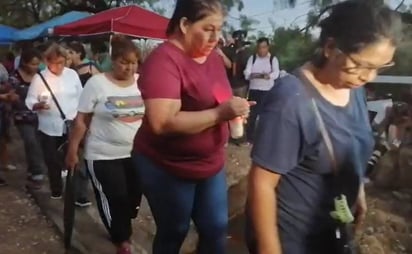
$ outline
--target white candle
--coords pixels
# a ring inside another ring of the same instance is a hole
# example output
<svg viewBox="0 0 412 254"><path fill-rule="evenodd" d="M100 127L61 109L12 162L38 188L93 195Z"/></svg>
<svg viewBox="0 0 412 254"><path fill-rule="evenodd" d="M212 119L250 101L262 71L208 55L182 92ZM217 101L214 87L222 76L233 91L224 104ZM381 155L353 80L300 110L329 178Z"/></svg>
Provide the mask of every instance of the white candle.
<svg viewBox="0 0 412 254"><path fill-rule="evenodd" d="M43 102L47 104L49 103L51 95L50 96L50 92L46 91L44 91L40 94L39 99L40 100L38 101Z"/></svg>
<svg viewBox="0 0 412 254"><path fill-rule="evenodd" d="M236 118L229 121L230 133L230 134L233 139L237 139L242 137L244 134L244 121L242 117L236 117Z"/></svg>

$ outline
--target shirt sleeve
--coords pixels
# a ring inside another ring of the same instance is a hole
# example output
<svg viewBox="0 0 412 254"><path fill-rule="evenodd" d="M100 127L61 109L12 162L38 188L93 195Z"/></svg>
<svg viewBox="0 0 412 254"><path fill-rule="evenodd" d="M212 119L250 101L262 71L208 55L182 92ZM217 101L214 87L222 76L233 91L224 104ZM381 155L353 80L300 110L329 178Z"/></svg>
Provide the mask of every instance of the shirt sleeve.
<svg viewBox="0 0 412 254"><path fill-rule="evenodd" d="M38 97L40 93L41 90L42 92L42 86L44 86L43 82L39 75L37 73L33 78L29 87L27 95L25 101L25 103L28 108L28 109L33 110L33 106L37 103L39 102Z"/></svg>
<svg viewBox="0 0 412 254"><path fill-rule="evenodd" d="M247 62L246 67L244 71L244 75L246 80L250 80L251 72L252 74L253 60L253 56L249 57L249 58Z"/></svg>
<svg viewBox="0 0 412 254"><path fill-rule="evenodd" d="M74 74L73 72L73 78L74 80L77 93L77 97L78 99L81 95L83 88L79 75L74 71L73 70Z"/></svg>
<svg viewBox="0 0 412 254"><path fill-rule="evenodd" d="M80 96L78 108L78 112L83 113L93 113L96 105L98 101L98 93L96 87L96 82L98 86L99 85L96 81L96 76L91 78L86 82L85 86L82 91Z"/></svg>
<svg viewBox="0 0 412 254"><path fill-rule="evenodd" d="M285 99L278 98L274 95L273 90L267 95L274 98L268 97L258 120L255 140L252 152L252 159L253 163L272 172L280 174L285 174L296 167L300 160L303 143L303 136L300 128L296 103L297 98L292 97Z"/></svg>
<svg viewBox="0 0 412 254"><path fill-rule="evenodd" d="M164 51L153 52L145 62L143 65L141 74L139 78L139 88L142 94L143 99L181 99L181 83L182 81L180 72L176 62Z"/></svg>
<svg viewBox="0 0 412 254"><path fill-rule="evenodd" d="M271 65L272 63L272 70L270 74L270 79L275 80L279 77L280 71L279 62L277 58L278 57L273 57L272 61Z"/></svg>

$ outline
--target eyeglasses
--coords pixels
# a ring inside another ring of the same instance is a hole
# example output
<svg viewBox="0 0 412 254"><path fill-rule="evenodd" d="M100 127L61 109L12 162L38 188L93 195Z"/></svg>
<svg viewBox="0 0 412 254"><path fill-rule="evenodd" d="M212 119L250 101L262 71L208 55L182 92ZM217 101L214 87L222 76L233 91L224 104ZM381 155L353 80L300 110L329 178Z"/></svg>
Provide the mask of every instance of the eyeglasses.
<svg viewBox="0 0 412 254"><path fill-rule="evenodd" d="M362 63L358 60L354 59L350 54L345 53L341 50L338 49L340 53L346 56L355 66L353 67L344 67L343 70L344 71L349 74L363 74L367 73L368 74L373 71L377 71L375 72L380 73L384 72L389 69L395 65L395 62L391 62L380 66L372 66L368 64Z"/></svg>

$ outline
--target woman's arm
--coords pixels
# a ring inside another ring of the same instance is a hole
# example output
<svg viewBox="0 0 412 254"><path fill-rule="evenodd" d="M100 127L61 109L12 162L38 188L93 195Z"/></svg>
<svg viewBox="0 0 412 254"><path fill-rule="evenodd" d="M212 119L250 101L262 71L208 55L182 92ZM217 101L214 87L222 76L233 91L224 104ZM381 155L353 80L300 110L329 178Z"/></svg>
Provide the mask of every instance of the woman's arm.
<svg viewBox="0 0 412 254"><path fill-rule="evenodd" d="M71 131L69 139L69 145L68 149L77 153L79 146L85 135L89 127L93 113L84 113L78 112L78 113L74 121L74 125L72 130Z"/></svg>
<svg viewBox="0 0 412 254"><path fill-rule="evenodd" d="M229 101L211 109L193 112L181 111L181 101L177 99L149 99L144 101L145 105L145 115L153 131L158 135L177 134L194 134L199 133L220 123L234 118L238 116L243 116L248 114L250 105L248 101L242 98L234 97Z"/></svg>
<svg viewBox="0 0 412 254"><path fill-rule="evenodd" d="M277 203L276 192L275 190L281 177L281 175L264 169L256 165L253 164L249 175L248 190L248 201L249 209L251 212L252 223L253 223L257 241L258 254L281 254L281 244L279 238L277 222Z"/></svg>
<svg viewBox="0 0 412 254"><path fill-rule="evenodd" d="M69 139L69 144L68 149L65 160L66 167L69 169L75 169L79 161L78 153L80 144L84 137L89 127L91 120L93 114L89 113L84 113L78 112L78 113L74 121L74 125L71 131Z"/></svg>
<svg viewBox="0 0 412 254"><path fill-rule="evenodd" d="M232 67L232 62L225 54L222 50L223 49L217 48L216 50L217 52L222 58L224 62L224 64L227 69L231 69Z"/></svg>
<svg viewBox="0 0 412 254"><path fill-rule="evenodd" d="M41 109L38 98L39 94L40 94L42 82L38 74L36 74L33 78L28 90L28 92L25 101L26 106L31 110L39 110Z"/></svg>

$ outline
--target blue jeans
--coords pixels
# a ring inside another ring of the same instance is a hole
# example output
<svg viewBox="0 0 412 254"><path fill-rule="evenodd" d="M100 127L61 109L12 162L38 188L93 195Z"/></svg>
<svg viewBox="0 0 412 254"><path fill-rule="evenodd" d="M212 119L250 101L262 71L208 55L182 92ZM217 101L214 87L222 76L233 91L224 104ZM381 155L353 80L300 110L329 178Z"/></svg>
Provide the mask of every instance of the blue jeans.
<svg viewBox="0 0 412 254"><path fill-rule="evenodd" d="M192 218L199 234L199 238L197 254L225 254L228 218L227 195L225 171L221 170L218 174L203 180L192 180L182 179L177 177L158 166L145 156L138 154L132 155L138 173L143 193L147 199L156 223L157 229L153 245L153 254L178 254L190 227L190 221Z"/></svg>

